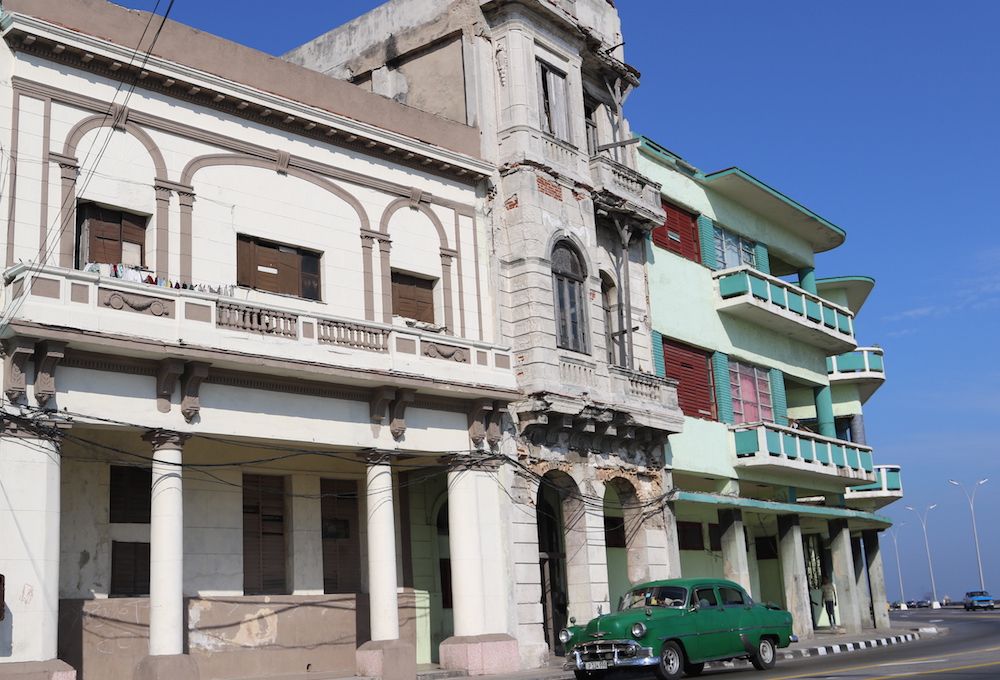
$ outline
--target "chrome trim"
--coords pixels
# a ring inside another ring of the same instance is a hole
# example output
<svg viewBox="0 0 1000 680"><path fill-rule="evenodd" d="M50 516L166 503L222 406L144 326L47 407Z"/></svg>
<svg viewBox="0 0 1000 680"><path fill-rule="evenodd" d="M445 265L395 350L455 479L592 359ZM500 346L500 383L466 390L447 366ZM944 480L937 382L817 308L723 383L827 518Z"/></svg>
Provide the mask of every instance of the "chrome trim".
<svg viewBox="0 0 1000 680"><path fill-rule="evenodd" d="M563 670L585 670L585 662L604 661L608 663L608 669L634 667L645 667L658 665L660 658L651 647L644 647L632 640L624 639L615 640L599 640L580 643L568 652L566 661L563 665Z"/></svg>

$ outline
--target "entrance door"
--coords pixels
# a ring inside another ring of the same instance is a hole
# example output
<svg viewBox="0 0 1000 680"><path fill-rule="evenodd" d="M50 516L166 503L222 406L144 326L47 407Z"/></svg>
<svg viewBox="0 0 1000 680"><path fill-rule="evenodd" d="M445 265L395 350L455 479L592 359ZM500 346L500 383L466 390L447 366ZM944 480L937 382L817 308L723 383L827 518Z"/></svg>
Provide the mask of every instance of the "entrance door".
<svg viewBox="0 0 1000 680"><path fill-rule="evenodd" d="M541 601L543 611L544 631L546 641L553 652L560 655L565 652L564 646L558 639L558 632L566 626L568 601L565 574L565 553L562 546L561 516L556 508L539 494L537 519L540 567Z"/></svg>

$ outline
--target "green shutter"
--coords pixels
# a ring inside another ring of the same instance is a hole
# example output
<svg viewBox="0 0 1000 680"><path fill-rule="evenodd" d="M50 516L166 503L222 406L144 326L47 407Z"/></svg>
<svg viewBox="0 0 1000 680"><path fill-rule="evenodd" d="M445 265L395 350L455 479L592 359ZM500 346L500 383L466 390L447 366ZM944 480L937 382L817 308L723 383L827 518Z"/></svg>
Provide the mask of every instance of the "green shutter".
<svg viewBox="0 0 1000 680"><path fill-rule="evenodd" d="M730 386L728 356L719 352L714 352L712 358L716 404L719 421L733 425L735 421L732 402L732 392Z"/></svg>
<svg viewBox="0 0 1000 680"><path fill-rule="evenodd" d="M765 274L771 274L767 247L764 243L756 242L754 250L755 264L755 268L759 271Z"/></svg>
<svg viewBox="0 0 1000 680"><path fill-rule="evenodd" d="M662 334L654 330L652 334L653 340L653 347L654 369L656 376L666 377L664 356L663 349Z"/></svg>
<svg viewBox="0 0 1000 680"><path fill-rule="evenodd" d="M775 369L770 369L769 374L770 385L774 415L774 420L776 424L783 425L787 424L787 402L783 375L782 371Z"/></svg>
<svg viewBox="0 0 1000 680"><path fill-rule="evenodd" d="M715 249L714 222L711 219L703 215L699 215L697 219L698 230L701 249L702 263L712 269L718 269L718 264L716 260Z"/></svg>

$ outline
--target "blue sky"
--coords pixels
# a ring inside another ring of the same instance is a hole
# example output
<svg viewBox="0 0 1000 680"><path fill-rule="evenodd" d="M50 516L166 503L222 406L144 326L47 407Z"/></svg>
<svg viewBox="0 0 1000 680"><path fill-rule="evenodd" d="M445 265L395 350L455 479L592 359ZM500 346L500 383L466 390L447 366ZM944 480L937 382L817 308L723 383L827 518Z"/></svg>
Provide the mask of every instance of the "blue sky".
<svg viewBox="0 0 1000 680"><path fill-rule="evenodd" d="M796 0L689 2L619 0L627 61L643 73L642 84L625 103L633 130L649 136L707 173L736 165L847 231L846 245L817 257L817 276L867 275L876 278L876 287L858 318L858 339L864 347L876 343L885 349L887 382L865 406L866 426L876 463L902 464L905 499L883 510L897 522L905 595L918 598L931 593L923 535L917 515L903 505L923 510L936 502L926 519L938 595L956 598L979 586L969 506L961 490L946 481L954 478L969 487L988 476L975 501L987 588L1000 596L1000 544L995 518L1000 516L1000 393L992 381L1000 382L996 353L1000 328L1000 241L988 235L995 230L993 162L1000 157L1000 82L999 4L993 1L853 0L825 3ZM279 4L257 0L176 0L170 18L277 56L382 3L376 0L286 0ZM893 541L884 536L883 547L889 598L900 597ZM128 0L118 4L153 11L157 0Z"/></svg>

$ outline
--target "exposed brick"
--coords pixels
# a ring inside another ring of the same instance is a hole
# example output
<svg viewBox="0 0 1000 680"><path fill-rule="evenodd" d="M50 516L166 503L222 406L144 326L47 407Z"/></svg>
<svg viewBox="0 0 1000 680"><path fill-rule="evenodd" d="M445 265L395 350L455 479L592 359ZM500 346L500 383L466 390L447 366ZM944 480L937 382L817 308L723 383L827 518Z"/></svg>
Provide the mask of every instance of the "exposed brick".
<svg viewBox="0 0 1000 680"><path fill-rule="evenodd" d="M511 210L518 207L519 203L518 195L515 194L508 198L504 205L507 210Z"/></svg>
<svg viewBox="0 0 1000 680"><path fill-rule="evenodd" d="M563 194L561 185L557 182L541 176L536 176L537 184L539 191L554 198L559 201L563 201Z"/></svg>

